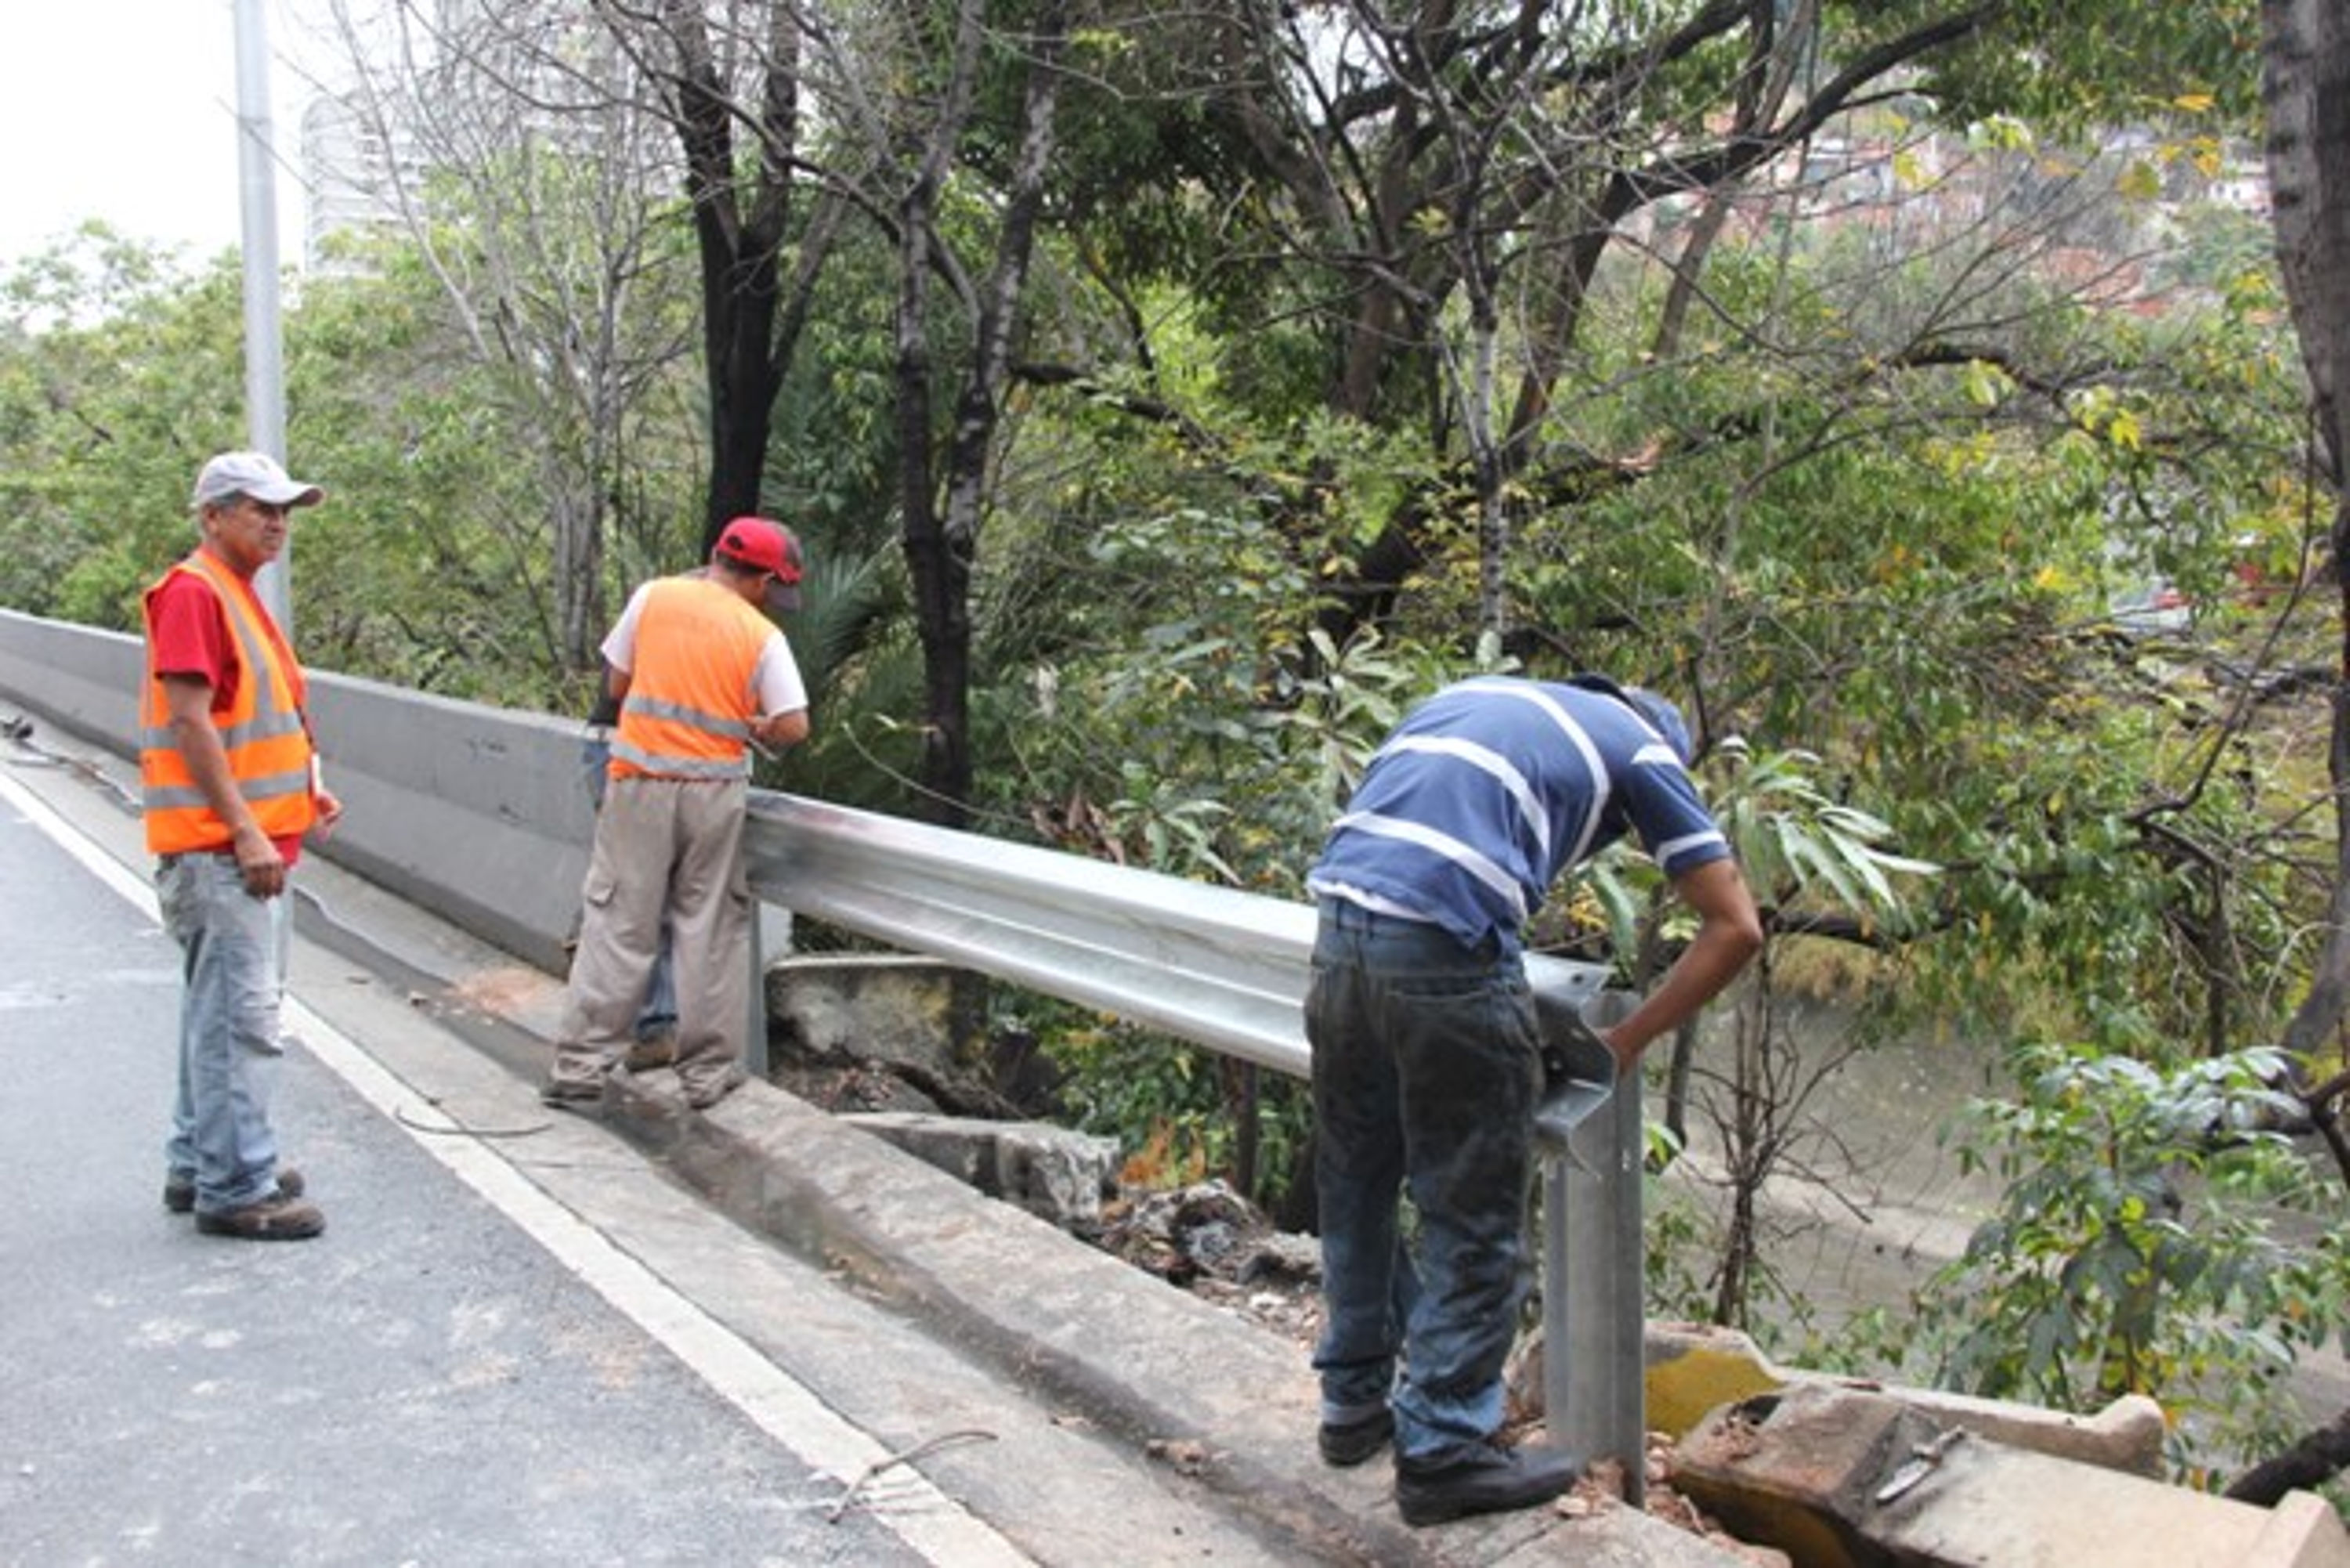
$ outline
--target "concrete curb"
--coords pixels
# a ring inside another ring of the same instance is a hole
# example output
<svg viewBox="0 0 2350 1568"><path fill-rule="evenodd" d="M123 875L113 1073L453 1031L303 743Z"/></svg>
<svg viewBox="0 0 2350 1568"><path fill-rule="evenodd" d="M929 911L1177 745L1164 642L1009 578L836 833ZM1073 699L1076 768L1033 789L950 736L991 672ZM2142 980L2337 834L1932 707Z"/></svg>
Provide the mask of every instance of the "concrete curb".
<svg viewBox="0 0 2350 1568"><path fill-rule="evenodd" d="M1575 1563L1599 1568L1738 1568L1754 1561L1648 1515L1615 1505L1577 1519L1542 1509L1414 1532L1395 1514L1384 1462L1340 1472L1321 1466L1310 1442L1316 1397L1305 1353L1259 1327L1116 1260L1010 1203L989 1198L881 1138L755 1078L706 1114L686 1108L670 1072L619 1079L606 1126L669 1167L718 1211L805 1258L838 1272L1056 1412L1066 1411L1178 1470L1288 1550L1281 1560L1406 1565ZM2126 1400L2088 1420L1915 1390L1880 1390L1929 1422L1970 1427L1987 1439L1982 1453L2022 1443L2013 1486L2053 1482L2057 1520L2085 1488L2121 1489L2133 1509L2166 1508L2173 1515L2161 1541L2220 1529L2221 1556L2160 1560L2309 1564L2340 1563L2341 1521L2323 1501L2302 1495L2264 1514L2145 1480L2147 1430L2159 1431L2159 1412ZM511 995L512 961L375 888L328 872L335 904L357 919L328 918L331 945L404 985L441 1024L529 1083L544 1074L557 988L536 971L536 999ZM1659 1418L1775 1391L1801 1399L1856 1391L1846 1382L1774 1366L1740 1334L1651 1324L1647 1359ZM1995 1511L2012 1532L2016 1508ZM1950 1553L1942 1562L2002 1562Z"/></svg>

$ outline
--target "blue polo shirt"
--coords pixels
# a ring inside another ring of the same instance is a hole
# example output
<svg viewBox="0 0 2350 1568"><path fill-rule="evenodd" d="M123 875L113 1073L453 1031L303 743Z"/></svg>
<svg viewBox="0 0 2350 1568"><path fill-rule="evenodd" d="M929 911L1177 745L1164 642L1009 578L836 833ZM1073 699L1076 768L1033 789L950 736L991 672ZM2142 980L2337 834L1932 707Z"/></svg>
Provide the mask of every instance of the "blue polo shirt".
<svg viewBox="0 0 2350 1568"><path fill-rule="evenodd" d="M1310 890L1387 913L1436 922L1472 947L1497 931L1514 940L1560 875L1630 831L1669 877L1730 855L1728 844L1669 744L1638 711L1607 693L1561 684L1492 676L1447 687L1415 709L1380 747L1307 878Z"/></svg>

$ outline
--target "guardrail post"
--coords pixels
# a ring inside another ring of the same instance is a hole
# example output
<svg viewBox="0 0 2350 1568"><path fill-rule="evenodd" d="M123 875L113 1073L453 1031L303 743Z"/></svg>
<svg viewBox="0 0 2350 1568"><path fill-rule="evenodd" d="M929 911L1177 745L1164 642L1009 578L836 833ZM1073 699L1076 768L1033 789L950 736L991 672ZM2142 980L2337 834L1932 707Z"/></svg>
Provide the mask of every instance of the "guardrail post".
<svg viewBox="0 0 2350 1568"><path fill-rule="evenodd" d="M1642 1199L1643 1108L1636 1075L1569 1133L1565 1148L1545 1145L1543 1180L1543 1253L1544 1386L1547 1428L1553 1443L1594 1462L1614 1459L1622 1468L1625 1501L1636 1508L1645 1501L1645 1350ZM1602 1028L1628 1012L1638 999L1627 992L1605 992L1583 1010L1585 1021Z"/></svg>
<svg viewBox="0 0 2350 1568"><path fill-rule="evenodd" d="M750 970L750 983L747 989L747 1018L740 1064L751 1076L765 1081L770 1064L764 947L763 929L762 900L754 897L750 899L747 922L747 951L743 959Z"/></svg>

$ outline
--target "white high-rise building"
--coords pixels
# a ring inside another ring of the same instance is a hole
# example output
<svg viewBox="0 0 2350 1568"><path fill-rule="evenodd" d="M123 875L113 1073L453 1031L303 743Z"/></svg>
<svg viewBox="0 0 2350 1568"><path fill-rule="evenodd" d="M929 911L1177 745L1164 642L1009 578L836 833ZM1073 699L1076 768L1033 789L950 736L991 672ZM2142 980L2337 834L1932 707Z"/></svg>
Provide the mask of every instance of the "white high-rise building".
<svg viewBox="0 0 2350 1568"><path fill-rule="evenodd" d="M328 254L327 240L338 234L396 225L400 222L405 191L412 191L422 166L398 126L385 124L369 113L364 99L353 93L317 97L304 111L300 126L300 161L308 201L303 248L306 270L332 272L337 265Z"/></svg>
<svg viewBox="0 0 2350 1568"><path fill-rule="evenodd" d="M305 264L313 270L333 267L326 241L356 230L397 227L417 215L431 171L474 171L536 147L597 158L612 157L615 129L631 141L642 128L630 117L615 120L609 106L630 96L634 72L609 33L578 0L441 0L430 28L408 34L400 47L387 42L380 58L402 63L378 75L362 67L360 86L314 99L301 119L301 173L309 199L304 238ZM657 158L665 140L656 135L650 151Z"/></svg>

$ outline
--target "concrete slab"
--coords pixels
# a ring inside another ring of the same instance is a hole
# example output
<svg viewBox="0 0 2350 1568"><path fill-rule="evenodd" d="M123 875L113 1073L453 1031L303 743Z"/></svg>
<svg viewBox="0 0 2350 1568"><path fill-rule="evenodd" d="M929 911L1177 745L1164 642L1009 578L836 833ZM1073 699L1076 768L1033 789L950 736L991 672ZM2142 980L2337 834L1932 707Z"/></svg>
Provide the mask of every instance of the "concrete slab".
<svg viewBox="0 0 2350 1568"><path fill-rule="evenodd" d="M1651 1321L1645 1336L1648 1417L1650 1428L1681 1438L1721 1407L1802 1386L1862 1389L1885 1395L1939 1421L2020 1448L2151 1478L2162 1476L2166 1424L2160 1405L2143 1396L2122 1396L2094 1415L2076 1415L2010 1401L1976 1398L1943 1391L1825 1376L1775 1365L1742 1333L1705 1324Z"/></svg>
<svg viewBox="0 0 2350 1568"><path fill-rule="evenodd" d="M1678 1487L1743 1539L1777 1545L1807 1568L2350 1568L2350 1536L2330 1507L2266 1510L2124 1472L2022 1449L1940 1421L1887 1394L1801 1384L1718 1411L1680 1446L1674 1472Z"/></svg>

